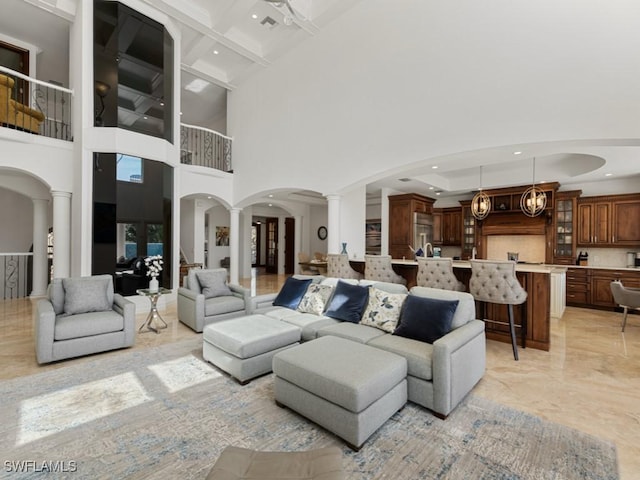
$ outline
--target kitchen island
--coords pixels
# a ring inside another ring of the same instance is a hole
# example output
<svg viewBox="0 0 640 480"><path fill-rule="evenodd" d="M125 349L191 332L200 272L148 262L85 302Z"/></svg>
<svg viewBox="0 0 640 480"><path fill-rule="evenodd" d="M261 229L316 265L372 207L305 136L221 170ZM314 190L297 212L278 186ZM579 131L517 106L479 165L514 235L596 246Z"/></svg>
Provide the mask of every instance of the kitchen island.
<svg viewBox="0 0 640 480"><path fill-rule="evenodd" d="M540 264L516 264L516 276L528 295L525 304L514 306L515 323L519 324L525 317L527 329L526 347L549 351L550 347L550 324L553 304L554 317L560 317L564 309L565 273L567 268L563 266ZM407 288L415 287L418 265L416 261L408 260L392 260L393 269L407 280ZM508 326L489 323L485 324L487 338L507 343L511 343ZM456 277L465 284L466 291L469 292L469 280L471 276L471 265L469 261L454 261L453 266ZM486 304L486 318L501 321L507 321L507 305ZM364 261L350 260L352 267L360 272L364 272ZM481 312L478 304L475 312Z"/></svg>

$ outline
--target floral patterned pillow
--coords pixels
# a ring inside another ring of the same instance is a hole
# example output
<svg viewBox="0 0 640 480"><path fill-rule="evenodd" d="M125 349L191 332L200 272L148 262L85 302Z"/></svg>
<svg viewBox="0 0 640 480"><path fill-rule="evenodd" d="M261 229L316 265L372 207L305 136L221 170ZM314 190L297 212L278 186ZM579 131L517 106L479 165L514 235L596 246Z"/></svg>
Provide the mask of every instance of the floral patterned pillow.
<svg viewBox="0 0 640 480"><path fill-rule="evenodd" d="M325 306L333 290L333 287L328 285L314 284L310 284L306 291L297 308L298 312L311 313L316 315L320 315L324 312Z"/></svg>
<svg viewBox="0 0 640 480"><path fill-rule="evenodd" d="M361 320L361 324L377 328L389 333L393 333L399 320L403 303L407 296L406 294L399 294L389 293L378 289L372 286L369 292L369 301Z"/></svg>

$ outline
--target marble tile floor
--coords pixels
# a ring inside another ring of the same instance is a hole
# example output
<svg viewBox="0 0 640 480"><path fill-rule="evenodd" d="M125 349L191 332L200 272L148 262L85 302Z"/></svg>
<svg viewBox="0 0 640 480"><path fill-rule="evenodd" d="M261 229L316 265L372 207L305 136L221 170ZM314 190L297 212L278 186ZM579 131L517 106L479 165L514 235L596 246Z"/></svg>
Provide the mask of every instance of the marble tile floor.
<svg viewBox="0 0 640 480"><path fill-rule="evenodd" d="M513 361L510 344L487 341L487 372L474 390L474 394L614 442L617 447L621 480L640 480L640 315L631 315L625 333L620 332L622 313L568 307L560 320L552 319L551 329L552 339L550 353L532 349L520 350L520 362ZM94 359L95 355L40 366L36 364L33 337L32 301L28 299L0 301L0 380L32 374ZM161 313L170 326L159 334L148 332L137 334L134 349L143 349L192 337L197 334L177 320L175 301L168 301ZM240 281L255 294L277 291L285 279L284 275L258 275ZM144 311L137 314L137 324L141 325L148 313ZM119 355L118 350L97 355Z"/></svg>

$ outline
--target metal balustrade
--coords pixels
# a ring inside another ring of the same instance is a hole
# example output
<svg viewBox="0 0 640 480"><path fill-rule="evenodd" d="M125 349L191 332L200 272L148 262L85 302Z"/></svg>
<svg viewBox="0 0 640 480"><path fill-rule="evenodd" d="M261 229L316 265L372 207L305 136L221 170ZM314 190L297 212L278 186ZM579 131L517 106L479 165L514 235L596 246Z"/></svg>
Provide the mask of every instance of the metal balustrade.
<svg viewBox="0 0 640 480"><path fill-rule="evenodd" d="M232 151L232 138L226 136L218 132L204 128L185 124L181 124L181 143L180 147L182 164L201 166L212 168L227 172L233 172L231 155Z"/></svg>
<svg viewBox="0 0 640 480"><path fill-rule="evenodd" d="M21 298L29 296L32 286L32 253L0 253L0 266L2 274L0 277L0 290L3 300Z"/></svg>
<svg viewBox="0 0 640 480"><path fill-rule="evenodd" d="M4 89L0 98L0 122L3 127L15 129L29 133L67 141L73 141L72 133L71 112L73 91L56 84L41 81L0 65L0 88Z"/></svg>

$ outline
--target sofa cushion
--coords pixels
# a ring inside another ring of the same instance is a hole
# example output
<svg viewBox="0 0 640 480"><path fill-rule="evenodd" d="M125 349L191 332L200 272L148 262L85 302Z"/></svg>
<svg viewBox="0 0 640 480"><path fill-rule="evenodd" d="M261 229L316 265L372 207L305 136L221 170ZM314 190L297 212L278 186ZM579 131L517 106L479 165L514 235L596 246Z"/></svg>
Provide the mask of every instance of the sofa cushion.
<svg viewBox="0 0 640 480"><path fill-rule="evenodd" d="M227 276L225 271L219 270L200 270L196 272L196 277L201 289L202 294L204 295L206 299L222 296L228 296L233 294L227 284Z"/></svg>
<svg viewBox="0 0 640 480"><path fill-rule="evenodd" d="M245 311L245 303L243 299L232 295L231 296L213 297L214 298L205 299L205 317L241 311Z"/></svg>
<svg viewBox="0 0 640 480"><path fill-rule="evenodd" d="M107 311L83 313L72 315L63 315L56 317L54 332L54 340L58 341L104 334L114 332L122 331L124 328L124 318L112 309Z"/></svg>
<svg viewBox="0 0 640 480"><path fill-rule="evenodd" d="M380 290L384 291L388 293L407 294L408 291L405 285L397 283L385 282L364 279L359 282L360 286L374 287Z"/></svg>
<svg viewBox="0 0 640 480"><path fill-rule="evenodd" d="M335 290L327 308L325 315L332 318L353 323L359 323L369 298L369 289L367 288L341 281L338 281Z"/></svg>
<svg viewBox="0 0 640 480"><path fill-rule="evenodd" d="M320 283L323 285L328 285L334 287L336 287L339 282L346 283L352 285L358 285L359 281L355 279L342 279L334 277L328 277L330 278L326 278Z"/></svg>
<svg viewBox="0 0 640 480"><path fill-rule="evenodd" d="M434 342L451 331L452 327L452 320L459 302L456 300L443 300L409 295L405 301L402 311L400 322L393 334L432 344Z"/></svg>
<svg viewBox="0 0 640 480"><path fill-rule="evenodd" d="M64 290L64 315L72 315L91 312L100 312L112 310L112 300L110 303L107 294L107 289L109 286L109 279L102 276L97 277L64 278L62 282Z"/></svg>
<svg viewBox="0 0 640 480"><path fill-rule="evenodd" d="M321 315L325 309L325 306L330 297L334 288L328 285L316 284L310 284L297 307L297 311L304 313L309 313L317 315Z"/></svg>
<svg viewBox="0 0 640 480"><path fill-rule="evenodd" d="M285 318L298 316L303 315L296 310L292 310L288 308L282 307L274 306L265 311L261 309L259 313L263 314L272 318L280 320L284 320Z"/></svg>
<svg viewBox="0 0 640 480"><path fill-rule="evenodd" d="M391 352L402 356L407 360L408 368L408 375L429 381L432 380L432 364L433 346L424 342L389 334L385 334L374 338L368 341L367 345Z"/></svg>
<svg viewBox="0 0 640 480"><path fill-rule="evenodd" d="M361 324L373 327L378 328L388 333L393 333L399 320L403 303L407 297L407 294L401 293L389 293L372 286L369 289L369 299L367 307L361 319Z"/></svg>
<svg viewBox="0 0 640 480"><path fill-rule="evenodd" d="M465 292L461 292L425 287L416 286L411 289L410 294L418 296L446 300L458 300L459 302L456 311L452 320L452 329L456 329L472 320L476 319L475 304L474 297L470 294Z"/></svg>
<svg viewBox="0 0 640 480"><path fill-rule="evenodd" d="M313 282L311 279L299 279L292 277L288 277L285 281L280 291L274 300L272 305L285 307L294 310L297 308L309 285Z"/></svg>
<svg viewBox="0 0 640 480"><path fill-rule="evenodd" d="M364 344L375 338L386 334L379 329L366 326L360 324L356 324L348 322L342 322L337 324L328 326L321 328L317 331L317 337L330 336L335 336L356 342Z"/></svg>

